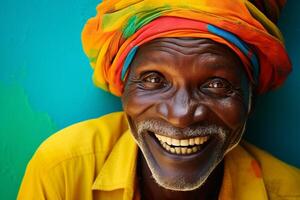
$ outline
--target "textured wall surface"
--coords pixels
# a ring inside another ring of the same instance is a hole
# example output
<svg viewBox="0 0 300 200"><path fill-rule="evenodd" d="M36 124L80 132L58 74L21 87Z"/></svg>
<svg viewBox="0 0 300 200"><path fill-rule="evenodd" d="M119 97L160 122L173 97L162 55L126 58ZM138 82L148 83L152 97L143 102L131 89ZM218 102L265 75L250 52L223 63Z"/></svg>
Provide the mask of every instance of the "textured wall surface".
<svg viewBox="0 0 300 200"><path fill-rule="evenodd" d="M5 0L1 2L0 13L0 127L0 199L6 200L15 198L27 163L36 149L43 140L56 131L69 125L83 120L100 116L113 111L121 110L121 105L119 99L94 87L91 80L92 71L81 48L80 35L84 22L91 16L95 15L95 7L100 0L38 0L17 1L13 0ZM283 88L258 98L255 112L250 120L246 136L250 141L267 150L288 163L300 166L299 150L300 132L299 123L300 103L300 59L299 55L300 49L299 39L300 31L299 15L300 5L296 0L290 0L284 10L280 23L283 32L286 38L287 48L290 53L295 69Z"/></svg>

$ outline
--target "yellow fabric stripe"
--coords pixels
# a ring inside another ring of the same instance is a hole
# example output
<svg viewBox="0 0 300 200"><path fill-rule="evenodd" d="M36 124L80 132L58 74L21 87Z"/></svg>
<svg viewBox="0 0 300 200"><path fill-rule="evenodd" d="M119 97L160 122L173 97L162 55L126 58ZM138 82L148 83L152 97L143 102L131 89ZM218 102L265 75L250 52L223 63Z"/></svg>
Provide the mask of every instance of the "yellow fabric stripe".
<svg viewBox="0 0 300 200"><path fill-rule="evenodd" d="M270 20L258 9L250 2L248 1L246 1L245 4L247 7L249 11L255 19L256 19L265 27L268 32L280 40L280 41L284 43L284 39L282 34L276 25Z"/></svg>

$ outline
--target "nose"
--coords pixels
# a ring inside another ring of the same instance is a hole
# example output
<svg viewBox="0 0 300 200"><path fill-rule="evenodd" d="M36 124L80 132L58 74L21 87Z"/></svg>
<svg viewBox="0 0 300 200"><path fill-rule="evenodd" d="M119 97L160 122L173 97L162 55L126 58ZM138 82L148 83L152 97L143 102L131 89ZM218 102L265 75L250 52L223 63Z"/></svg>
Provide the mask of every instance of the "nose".
<svg viewBox="0 0 300 200"><path fill-rule="evenodd" d="M193 97L187 89L180 89L170 98L157 104L157 111L161 117L167 121L174 126L180 128L184 128L195 123L200 122L207 120L209 110L206 105L204 105L201 101L201 100L193 98Z"/></svg>

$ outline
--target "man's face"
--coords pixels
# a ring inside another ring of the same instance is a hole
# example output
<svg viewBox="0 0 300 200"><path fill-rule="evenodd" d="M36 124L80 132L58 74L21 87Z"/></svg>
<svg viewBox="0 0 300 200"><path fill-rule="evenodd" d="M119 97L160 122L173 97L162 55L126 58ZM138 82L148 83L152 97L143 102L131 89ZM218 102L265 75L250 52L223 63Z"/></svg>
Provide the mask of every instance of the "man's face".
<svg viewBox="0 0 300 200"><path fill-rule="evenodd" d="M131 65L122 98L123 106L129 122L132 133L138 144L157 183L167 189L182 191L193 190L201 186L229 150L238 143L243 133L248 114L249 93L248 81L241 62L234 52L227 47L207 39L183 38L161 38L152 41L140 47Z"/></svg>

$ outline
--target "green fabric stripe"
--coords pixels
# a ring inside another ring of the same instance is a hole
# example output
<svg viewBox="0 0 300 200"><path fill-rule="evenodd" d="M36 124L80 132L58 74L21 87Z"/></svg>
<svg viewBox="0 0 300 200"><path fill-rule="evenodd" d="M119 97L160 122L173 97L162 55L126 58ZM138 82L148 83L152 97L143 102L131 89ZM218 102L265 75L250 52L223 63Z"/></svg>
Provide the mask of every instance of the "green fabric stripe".
<svg viewBox="0 0 300 200"><path fill-rule="evenodd" d="M124 28L122 32L123 32L123 37L126 39L131 36L138 30L144 26L149 23L153 20L161 16L165 13L171 10L171 7L167 5L165 5L165 6L153 9L146 10L145 12L137 14L137 15L130 17L127 24Z"/></svg>

